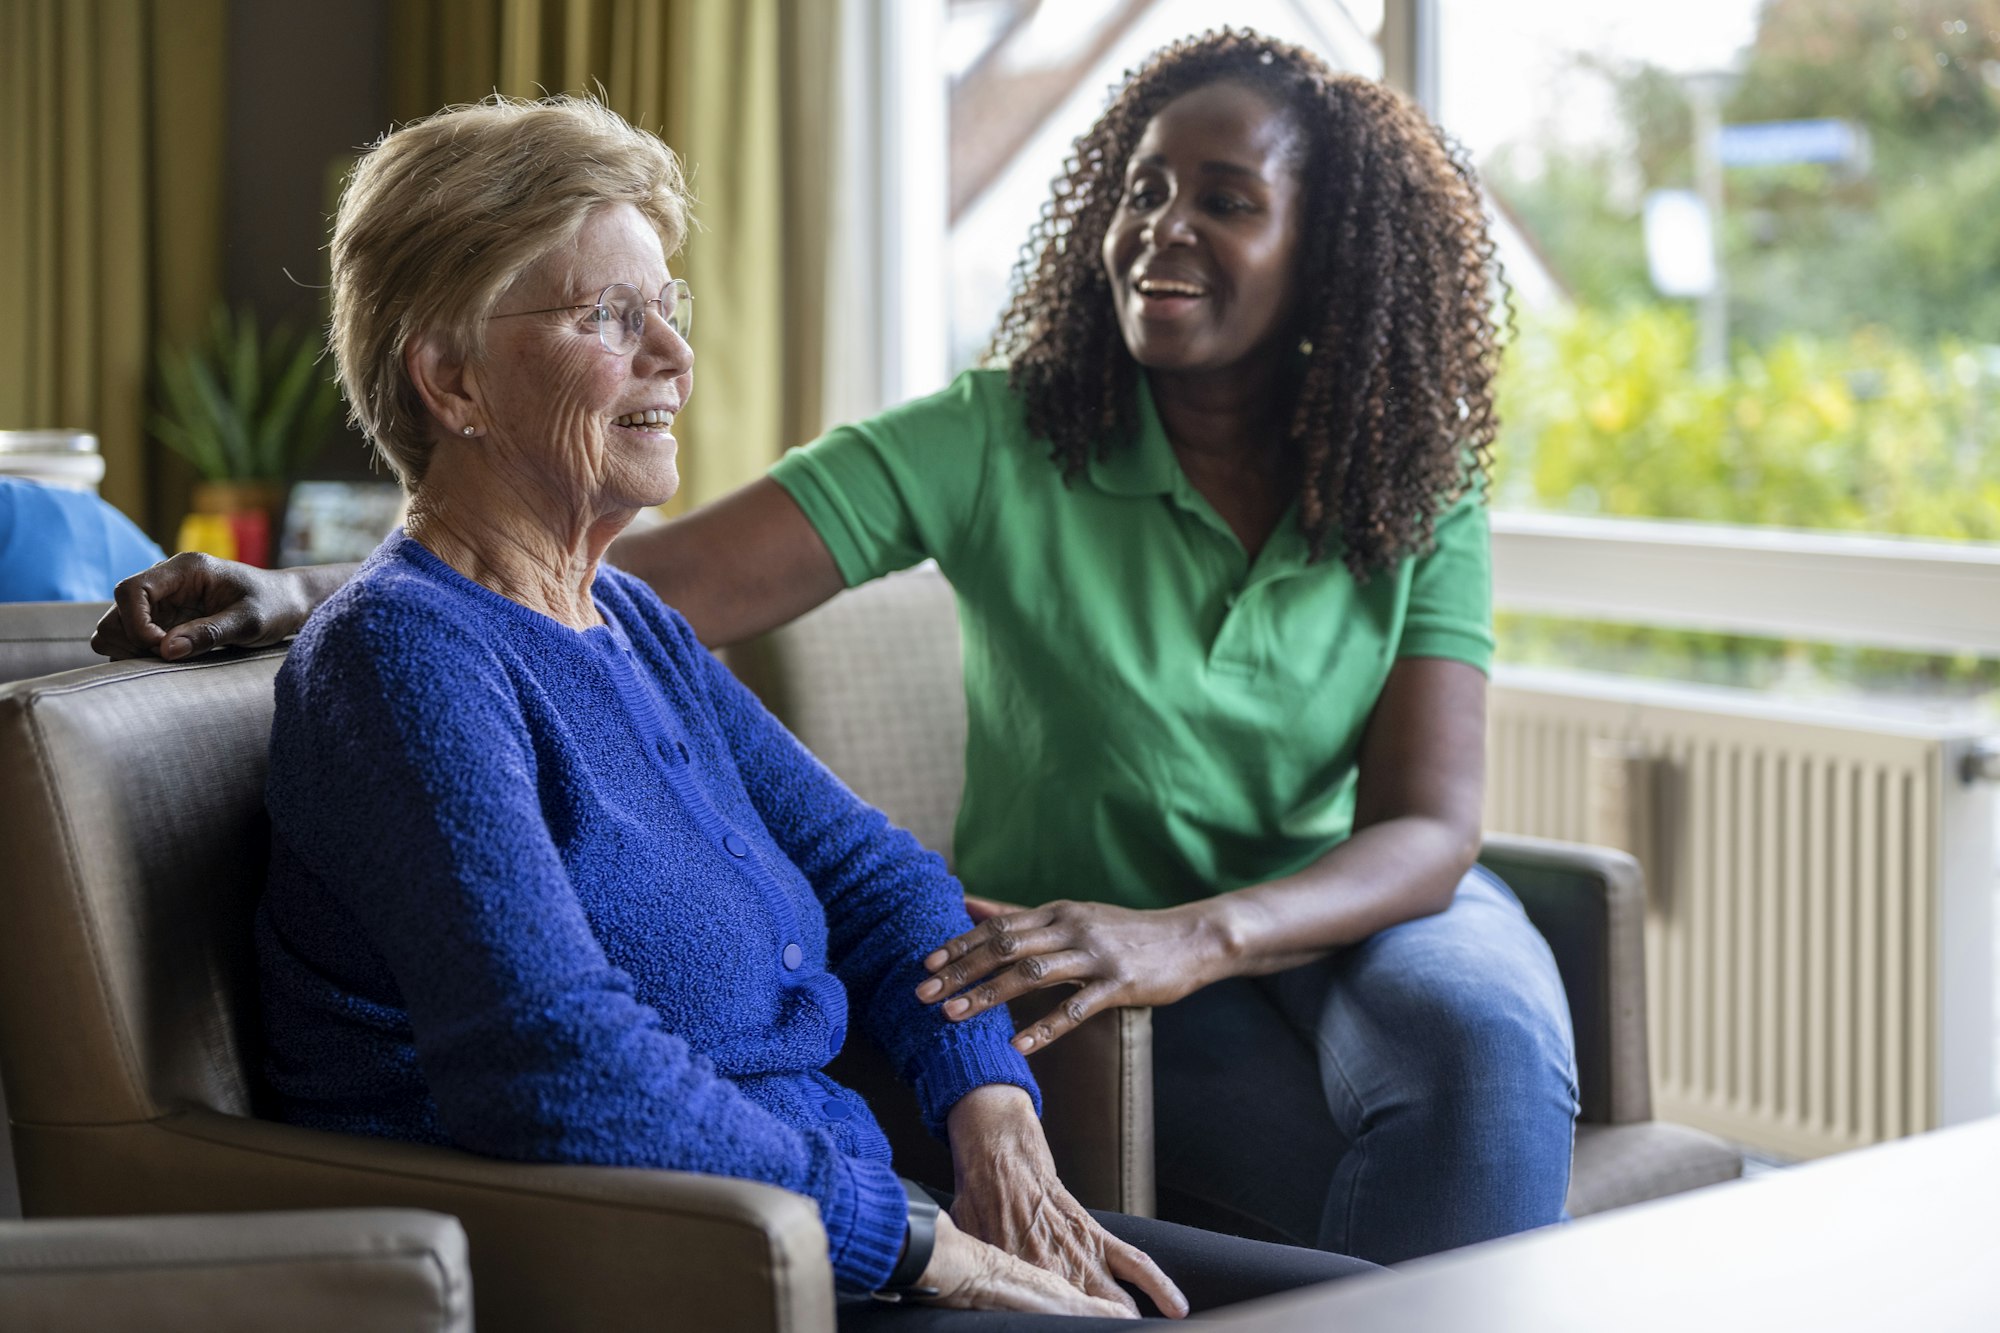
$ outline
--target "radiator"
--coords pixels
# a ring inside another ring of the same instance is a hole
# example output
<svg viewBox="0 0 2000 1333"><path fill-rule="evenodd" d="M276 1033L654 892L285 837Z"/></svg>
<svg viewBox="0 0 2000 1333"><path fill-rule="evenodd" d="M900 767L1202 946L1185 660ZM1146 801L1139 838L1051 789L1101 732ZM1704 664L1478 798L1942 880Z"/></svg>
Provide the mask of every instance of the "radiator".
<svg viewBox="0 0 2000 1333"><path fill-rule="evenodd" d="M1744 693L1515 669L1497 672L1489 712L1488 829L1607 844L1633 851L1648 872L1647 992L1656 1113L1780 1156L1819 1156L1989 1114L1994 1110L1994 789L1973 777L1981 739L1964 727L1785 706Z"/></svg>

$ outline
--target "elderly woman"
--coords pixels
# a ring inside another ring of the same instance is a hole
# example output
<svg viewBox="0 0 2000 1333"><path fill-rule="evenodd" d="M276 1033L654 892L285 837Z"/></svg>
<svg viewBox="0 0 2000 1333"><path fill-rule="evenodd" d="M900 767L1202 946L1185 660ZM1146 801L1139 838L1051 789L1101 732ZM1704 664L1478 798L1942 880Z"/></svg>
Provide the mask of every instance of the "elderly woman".
<svg viewBox="0 0 2000 1333"><path fill-rule="evenodd" d="M1565 1200L1576 1099L1567 1007L1551 955L1504 884L1478 869L1486 670L1492 653L1485 488L1493 432L1495 269L1476 182L1433 124L1397 93L1253 33L1222 32L1170 46L1130 76L1078 146L1028 249L987 370L791 454L765 479L678 522L622 541L614 557L680 608L706 643L727 644L786 621L842 589L932 556L952 580L964 629L970 734L956 864L983 921L934 953L917 995L955 1022L978 1023L1030 987L1075 987L1058 1014L1015 1040L1031 1051L1116 1005L1153 1005L1161 1214L1391 1262L1558 1220ZM186 557L130 582L102 645L183 655L213 642L280 638L335 573L269 577Z"/></svg>
<svg viewBox="0 0 2000 1333"><path fill-rule="evenodd" d="M850 1291L924 1296L941 1306L1129 1318L1137 1309L1121 1280L1169 1315L1187 1308L1179 1289L1125 1233L1159 1250L1197 1286L1239 1296L1341 1275L1353 1262L1084 1213L1055 1179L1036 1117L1037 1088L1000 1015L954 1023L916 998L923 958L971 925L943 863L843 789L704 651L679 615L601 556L639 509L668 500L677 484L673 421L692 391L691 293L667 271L685 224L681 177L670 152L596 103L563 99L460 108L390 134L359 163L340 205L333 243L333 349L353 413L408 491L408 522L307 623L279 676L271 756L272 872L257 924L272 1086L283 1118L312 1127L459 1146L504 1158L671 1168L758 1178L818 1202L836 1278ZM909 1071L929 1123L952 1140L966 1216L1038 1216L1038 1239L1018 1258L961 1229L892 1171L887 1144L864 1103L822 1072L841 1044L853 1015ZM865 1300L843 1306L842 1326L923 1318Z"/></svg>

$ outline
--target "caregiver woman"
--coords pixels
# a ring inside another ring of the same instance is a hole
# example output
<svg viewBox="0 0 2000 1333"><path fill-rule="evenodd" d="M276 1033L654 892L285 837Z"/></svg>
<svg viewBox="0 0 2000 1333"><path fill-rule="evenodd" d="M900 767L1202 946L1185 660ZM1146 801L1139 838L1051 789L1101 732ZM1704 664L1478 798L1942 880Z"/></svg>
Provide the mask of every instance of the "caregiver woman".
<svg viewBox="0 0 2000 1333"><path fill-rule="evenodd" d="M1077 148L1025 255L989 369L790 454L764 479L666 528L625 538L611 559L656 587L714 645L778 626L852 585L933 557L957 590L966 654L967 778L954 846L980 924L933 954L917 996L964 1022L1033 987L1075 988L1053 1017L1014 1039L1032 1052L1113 1006L1154 1005L1161 1214L1392 1262L1558 1220L1566 1191L1576 1101L1566 1003L1549 953L1505 885L1473 866L1480 842L1486 673L1492 649L1485 487L1493 432L1495 266L1471 172L1414 105L1376 82L1332 72L1313 54L1244 32L1221 32L1168 47L1130 77ZM142 612L147 592L220 605L195 587L217 570L166 565L120 596L141 643L162 641ZM235 611L231 634L282 636L302 585L248 580L261 604ZM177 632L206 647L208 625Z"/></svg>

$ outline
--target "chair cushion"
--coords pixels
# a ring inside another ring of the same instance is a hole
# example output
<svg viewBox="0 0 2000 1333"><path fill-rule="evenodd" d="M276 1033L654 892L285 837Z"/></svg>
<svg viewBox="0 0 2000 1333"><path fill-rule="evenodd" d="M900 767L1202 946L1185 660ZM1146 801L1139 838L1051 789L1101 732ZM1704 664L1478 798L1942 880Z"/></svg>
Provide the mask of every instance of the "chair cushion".
<svg viewBox="0 0 2000 1333"><path fill-rule="evenodd" d="M953 590L934 566L926 565L845 592L828 604L757 642L728 652L727 663L814 753L855 792L950 862L953 830L963 786L967 725L959 638Z"/></svg>
<svg viewBox="0 0 2000 1333"><path fill-rule="evenodd" d="M1719 1139L1693 1128L1665 1122L1650 1121L1624 1125L1579 1125L1576 1132L1571 1183L1566 1207L1574 1218L1739 1178L1744 1167L1741 1153Z"/></svg>

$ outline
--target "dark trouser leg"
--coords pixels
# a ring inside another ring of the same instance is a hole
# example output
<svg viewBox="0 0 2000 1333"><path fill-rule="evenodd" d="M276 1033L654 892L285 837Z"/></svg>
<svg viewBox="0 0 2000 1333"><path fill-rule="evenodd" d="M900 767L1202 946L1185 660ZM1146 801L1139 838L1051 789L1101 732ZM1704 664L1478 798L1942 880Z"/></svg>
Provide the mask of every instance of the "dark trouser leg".
<svg viewBox="0 0 2000 1333"><path fill-rule="evenodd" d="M1107 1231L1147 1252L1182 1289L1197 1313L1301 1287L1372 1271L1372 1265L1340 1255L1215 1234L1167 1222L1094 1212ZM839 1333L1021 1333L1101 1333L1130 1328L1130 1321L983 1311L952 1311L920 1306L888 1306L863 1298L842 1298L838 1310ZM1144 1315L1158 1314L1149 1301L1134 1291Z"/></svg>
<svg viewBox="0 0 2000 1333"><path fill-rule="evenodd" d="M1159 1217L1187 1225L1306 1247L1317 1247L1331 1179L1348 1144L1328 1112L1313 1045L1301 1040L1277 1005L1249 978L1230 978L1153 1012L1156 1154Z"/></svg>
<svg viewBox="0 0 2000 1333"><path fill-rule="evenodd" d="M1400 925L1306 968L1205 991L1155 1015L1161 1214L1223 1226L1229 1213L1246 1213L1277 1233L1386 1264L1553 1222L1562 1215L1576 1102L1567 1006L1551 956L1509 892L1484 871L1472 872L1447 912ZM1273 1014L1293 1045L1290 1053L1270 1028Z"/></svg>

